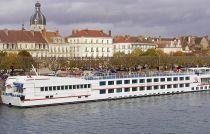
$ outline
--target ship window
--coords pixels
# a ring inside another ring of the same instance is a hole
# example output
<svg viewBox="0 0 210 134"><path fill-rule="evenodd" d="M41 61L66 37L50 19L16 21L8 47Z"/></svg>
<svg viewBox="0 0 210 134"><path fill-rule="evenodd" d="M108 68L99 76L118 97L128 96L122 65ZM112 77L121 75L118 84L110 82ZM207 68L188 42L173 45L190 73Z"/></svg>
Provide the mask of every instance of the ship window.
<svg viewBox="0 0 210 134"><path fill-rule="evenodd" d="M124 84L130 84L130 80L124 80Z"/></svg>
<svg viewBox="0 0 210 134"><path fill-rule="evenodd" d="M116 83L118 85L122 84L122 80L117 80Z"/></svg>
<svg viewBox="0 0 210 134"><path fill-rule="evenodd" d="M154 82L159 82L159 80L160 79L156 78L155 77Z"/></svg>
<svg viewBox="0 0 210 134"><path fill-rule="evenodd" d="M99 93L102 94L106 94L106 90L99 90Z"/></svg>
<svg viewBox="0 0 210 134"><path fill-rule="evenodd" d="M137 82L137 79L133 79L132 82L134 84L138 83Z"/></svg>
<svg viewBox="0 0 210 134"><path fill-rule="evenodd" d="M148 84L149 83L152 82L152 79L147 79Z"/></svg>
<svg viewBox="0 0 210 134"><path fill-rule="evenodd" d="M173 87L171 85L167 85L168 90L169 89Z"/></svg>
<svg viewBox="0 0 210 134"><path fill-rule="evenodd" d="M172 81L172 78L167 78L167 81Z"/></svg>
<svg viewBox="0 0 210 134"><path fill-rule="evenodd" d="M191 90L194 90L194 87L192 87Z"/></svg>
<svg viewBox="0 0 210 134"><path fill-rule="evenodd" d="M76 89L76 85L73 85L73 89Z"/></svg>
<svg viewBox="0 0 210 134"><path fill-rule="evenodd" d="M164 82L165 80L165 78L161 78L161 82Z"/></svg>
<svg viewBox="0 0 210 134"><path fill-rule="evenodd" d="M53 90L55 91L56 90L56 86L53 86Z"/></svg>
<svg viewBox="0 0 210 134"><path fill-rule="evenodd" d="M147 90L152 90L152 88L153 87L149 86L148 85Z"/></svg>
<svg viewBox="0 0 210 134"><path fill-rule="evenodd" d="M49 91L52 91L52 87L49 87Z"/></svg>
<svg viewBox="0 0 210 134"><path fill-rule="evenodd" d="M65 86L66 91L68 88L68 86Z"/></svg>
<svg viewBox="0 0 210 134"><path fill-rule="evenodd" d="M122 92L122 88L118 88L120 89L116 89L117 94L118 93Z"/></svg>
<svg viewBox="0 0 210 134"><path fill-rule="evenodd" d="M108 93L114 93L114 89L110 89L109 88Z"/></svg>
<svg viewBox="0 0 210 134"><path fill-rule="evenodd" d="M161 89L165 89L165 85L161 85Z"/></svg>
<svg viewBox="0 0 210 134"><path fill-rule="evenodd" d="M179 85L175 84L174 83L173 88L178 88L178 86Z"/></svg>
<svg viewBox="0 0 210 134"><path fill-rule="evenodd" d="M141 88L138 90L142 91L146 89L144 87L139 87Z"/></svg>
<svg viewBox="0 0 210 134"><path fill-rule="evenodd" d="M72 85L69 85L69 89L72 89Z"/></svg>
<svg viewBox="0 0 210 134"><path fill-rule="evenodd" d="M199 87L196 87L196 90L199 90Z"/></svg>
<svg viewBox="0 0 210 134"><path fill-rule="evenodd" d="M190 85L189 84L185 84L185 87L189 87ZM207 89L207 88L206 87L206 89Z"/></svg>
<svg viewBox="0 0 210 134"><path fill-rule="evenodd" d="M44 87L41 87L41 91L44 91Z"/></svg>
<svg viewBox="0 0 210 134"><path fill-rule="evenodd" d="M100 86L102 86L106 85L106 81L101 81L100 84Z"/></svg>
<svg viewBox="0 0 210 134"><path fill-rule="evenodd" d="M57 90L60 90L60 86L57 86Z"/></svg>
<svg viewBox="0 0 210 134"><path fill-rule="evenodd" d="M49 98L49 96L46 96L46 98Z"/></svg>
<svg viewBox="0 0 210 134"><path fill-rule="evenodd" d="M64 90L64 86L61 86L61 90Z"/></svg>
<svg viewBox="0 0 210 134"><path fill-rule="evenodd" d="M178 78L176 77L173 78L174 81L178 81Z"/></svg>
<svg viewBox="0 0 210 134"><path fill-rule="evenodd" d="M183 79L184 81L184 77L180 77L181 82Z"/></svg>
<svg viewBox="0 0 210 134"><path fill-rule="evenodd" d="M45 91L48 91L48 87L45 87Z"/></svg>
<svg viewBox="0 0 210 134"><path fill-rule="evenodd" d="M190 80L190 77L185 77L185 80Z"/></svg>
<svg viewBox="0 0 210 134"><path fill-rule="evenodd" d="M79 87L81 86L77 85L77 89L81 88Z"/></svg>
<svg viewBox="0 0 210 134"><path fill-rule="evenodd" d="M140 79L140 83L144 83L146 81L144 79Z"/></svg>
<svg viewBox="0 0 210 134"><path fill-rule="evenodd" d="M154 86L154 90L158 90L159 88L159 86Z"/></svg>
<svg viewBox="0 0 210 134"><path fill-rule="evenodd" d="M108 85L114 85L114 81L108 81Z"/></svg>
<svg viewBox="0 0 210 134"><path fill-rule="evenodd" d="M133 92L137 91L137 87L133 87L132 90L133 91L135 91Z"/></svg>
<svg viewBox="0 0 210 134"><path fill-rule="evenodd" d="M200 87L201 91L203 88L204 87Z"/></svg>
<svg viewBox="0 0 210 134"><path fill-rule="evenodd" d="M180 87L184 87L184 84L180 84Z"/></svg>
<svg viewBox="0 0 210 134"><path fill-rule="evenodd" d="M124 92L130 92L130 88L126 88L125 87Z"/></svg>

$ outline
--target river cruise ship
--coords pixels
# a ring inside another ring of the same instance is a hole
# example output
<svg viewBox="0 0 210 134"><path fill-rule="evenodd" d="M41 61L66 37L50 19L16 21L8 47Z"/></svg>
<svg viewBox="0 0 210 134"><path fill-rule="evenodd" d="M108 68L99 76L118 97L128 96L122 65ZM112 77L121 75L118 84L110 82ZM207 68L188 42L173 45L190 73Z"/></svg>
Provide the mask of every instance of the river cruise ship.
<svg viewBox="0 0 210 134"><path fill-rule="evenodd" d="M53 105L69 103L73 103L93 101L121 99L128 98L132 98L148 96L165 95L173 94L194 92L210 90L210 68L188 68L184 73L174 72L167 73L165 72L160 72L145 74L112 75L98 76L90 76L78 78L66 77L42 76L20 76L8 77L5 83L5 87L1 94L2 102L7 105L11 106L26 107L40 106L47 105Z"/></svg>

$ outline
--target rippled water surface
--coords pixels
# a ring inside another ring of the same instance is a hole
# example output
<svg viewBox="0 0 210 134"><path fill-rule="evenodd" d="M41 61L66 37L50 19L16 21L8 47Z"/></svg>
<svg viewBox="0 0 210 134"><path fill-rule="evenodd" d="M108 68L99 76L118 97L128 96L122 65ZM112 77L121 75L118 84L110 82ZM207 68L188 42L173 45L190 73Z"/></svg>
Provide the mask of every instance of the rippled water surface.
<svg viewBox="0 0 210 134"><path fill-rule="evenodd" d="M76 134L135 134L144 133L149 134L166 133L175 134L173 133L184 134L190 133L199 134L206 134L210 133L210 92L204 92L200 93L194 93L175 95L142 98L122 100L87 103L63 105L24 109L14 108L10 108L6 106L0 106L0 134L23 134L46 133L63 134L61 133Z"/></svg>

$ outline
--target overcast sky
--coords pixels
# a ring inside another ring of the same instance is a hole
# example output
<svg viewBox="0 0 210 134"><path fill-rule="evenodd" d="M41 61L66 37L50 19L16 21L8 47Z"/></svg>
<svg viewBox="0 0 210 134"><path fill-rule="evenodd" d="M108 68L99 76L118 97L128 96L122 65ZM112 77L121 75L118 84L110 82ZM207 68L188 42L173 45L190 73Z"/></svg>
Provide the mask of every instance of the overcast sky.
<svg viewBox="0 0 210 134"><path fill-rule="evenodd" d="M65 36L71 34L72 29L102 29L105 31L112 30L113 35L123 35L128 34L132 35L161 36L172 37L182 35L210 35L210 0L39 0L42 5L42 11L47 19L47 29L53 30L58 29ZM27 28L29 28L29 21L31 16L34 12L34 8L35 0L0 0L0 29L8 28L9 29L20 29L23 22Z"/></svg>

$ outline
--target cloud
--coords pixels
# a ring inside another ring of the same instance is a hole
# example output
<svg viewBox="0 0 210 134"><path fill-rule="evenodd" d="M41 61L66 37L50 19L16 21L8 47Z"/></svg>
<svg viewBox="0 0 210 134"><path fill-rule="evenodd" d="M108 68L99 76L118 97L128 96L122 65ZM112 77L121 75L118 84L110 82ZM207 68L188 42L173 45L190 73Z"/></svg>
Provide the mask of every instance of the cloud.
<svg viewBox="0 0 210 134"><path fill-rule="evenodd" d="M155 36L176 36L186 34L206 35L210 35L210 31L208 29L210 22L210 11L209 9L210 1L208 0L141 0L74 0L41 0L42 7L42 11L45 15L47 19L47 27L50 29L59 29L64 35L68 35L72 29L81 29L83 28L96 29L94 28L107 30L111 29L115 35L120 34L142 35ZM29 17L33 14L34 10L34 3L37 1L13 0L0 0L0 28L5 28L6 25L9 28L20 27L22 23L29 24Z"/></svg>

